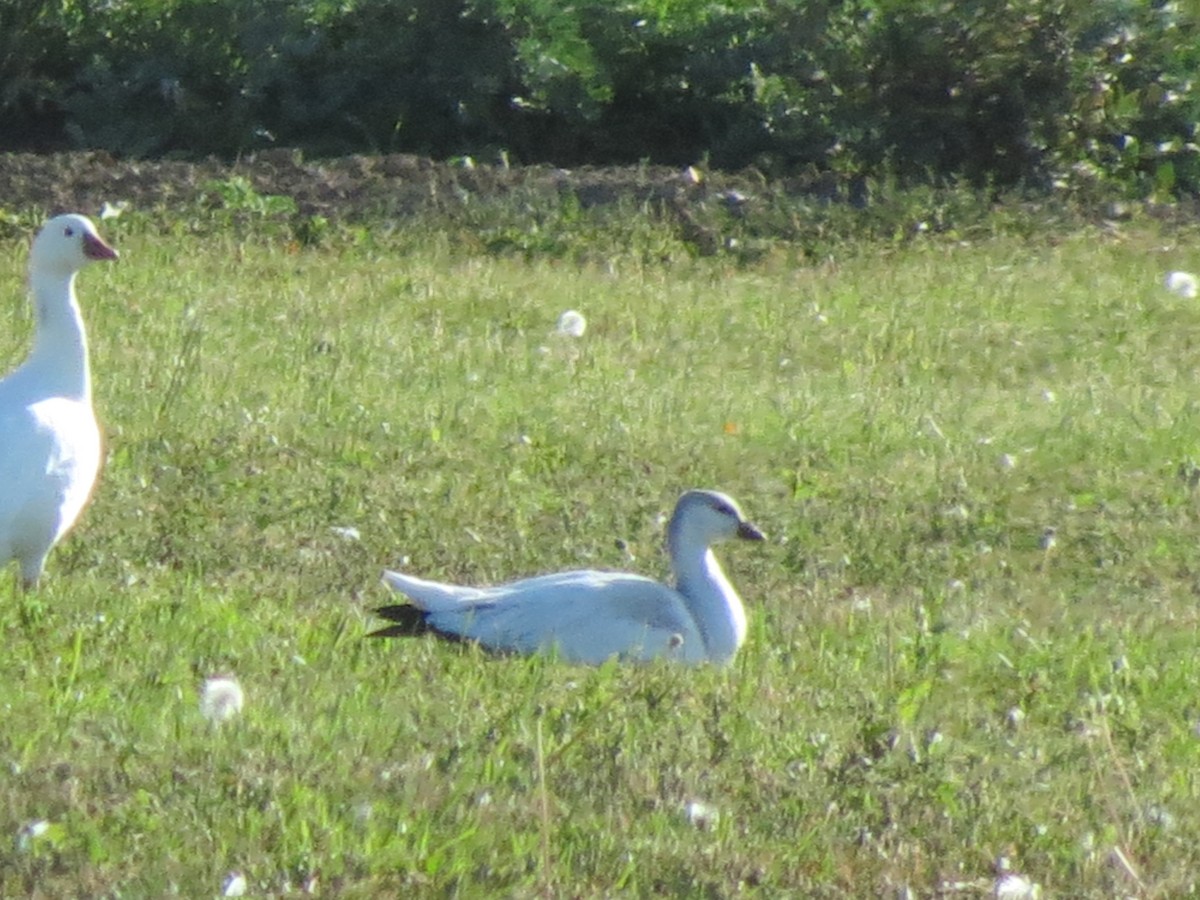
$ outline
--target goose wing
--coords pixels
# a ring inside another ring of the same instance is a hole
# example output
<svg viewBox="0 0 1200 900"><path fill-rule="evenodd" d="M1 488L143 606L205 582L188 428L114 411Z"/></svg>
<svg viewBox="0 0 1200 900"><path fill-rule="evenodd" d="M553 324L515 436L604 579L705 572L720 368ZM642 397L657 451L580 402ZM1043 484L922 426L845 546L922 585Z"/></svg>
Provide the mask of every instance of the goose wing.
<svg viewBox="0 0 1200 900"><path fill-rule="evenodd" d="M385 573L386 584L409 597L422 614L426 627L443 634L473 640L494 650L521 653L553 651L569 661L598 664L613 656L639 661L664 656L697 663L705 658L704 642L679 592L650 579L631 574L585 570L536 577L490 588L471 588L431 582L394 572Z"/></svg>
<svg viewBox="0 0 1200 900"><path fill-rule="evenodd" d="M0 564L13 557L21 559L24 576L29 579L47 551L76 520L92 492L100 463L100 438L93 414L84 404L53 397L30 406L0 411L0 433L8 439L0 440Z"/></svg>

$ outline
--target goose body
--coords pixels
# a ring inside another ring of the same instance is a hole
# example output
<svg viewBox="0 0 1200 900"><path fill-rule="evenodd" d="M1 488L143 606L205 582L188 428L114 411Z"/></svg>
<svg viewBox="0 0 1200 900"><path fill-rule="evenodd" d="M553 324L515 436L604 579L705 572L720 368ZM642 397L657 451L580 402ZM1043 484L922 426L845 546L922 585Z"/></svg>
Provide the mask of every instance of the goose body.
<svg viewBox="0 0 1200 900"><path fill-rule="evenodd" d="M0 567L17 560L23 585L31 588L38 581L50 551L74 524L91 496L101 465L101 437L93 409L86 334L74 289L76 273L90 261L116 259L117 253L100 238L90 220L78 215L63 215L49 220L32 243L29 264L30 287L35 304L36 324L33 347L25 362L0 381Z"/></svg>
<svg viewBox="0 0 1200 900"><path fill-rule="evenodd" d="M663 657L689 663L730 663L746 636L746 617L739 597L726 578L710 547L713 543L732 538L763 540L763 534L744 517L734 500L716 491L685 492L678 502L668 528L668 547L676 582L673 587L636 574L587 570L577 570L528 578L492 587L468 587L429 581L393 571L384 571L384 582L411 602L382 608L377 613L396 624L375 632L374 636L403 636L431 632L453 639L474 641L492 650L522 654L552 652L569 661L596 665L614 656L639 662Z"/></svg>

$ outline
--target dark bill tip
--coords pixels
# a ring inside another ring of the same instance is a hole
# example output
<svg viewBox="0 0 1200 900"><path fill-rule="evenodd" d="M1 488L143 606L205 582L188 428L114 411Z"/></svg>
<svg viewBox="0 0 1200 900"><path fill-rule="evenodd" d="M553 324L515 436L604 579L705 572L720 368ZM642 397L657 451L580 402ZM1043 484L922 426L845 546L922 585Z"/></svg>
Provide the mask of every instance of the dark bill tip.
<svg viewBox="0 0 1200 900"><path fill-rule="evenodd" d="M759 541L765 540L766 535L753 524L747 521L744 521L738 524L737 537L741 539Z"/></svg>

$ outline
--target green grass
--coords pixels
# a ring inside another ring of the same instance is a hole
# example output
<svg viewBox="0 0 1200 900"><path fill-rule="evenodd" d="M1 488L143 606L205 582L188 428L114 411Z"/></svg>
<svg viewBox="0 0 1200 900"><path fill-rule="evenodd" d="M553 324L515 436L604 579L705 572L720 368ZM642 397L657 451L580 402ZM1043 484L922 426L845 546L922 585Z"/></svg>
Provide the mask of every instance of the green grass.
<svg viewBox="0 0 1200 900"><path fill-rule="evenodd" d="M586 260L498 254L437 228L333 232L311 249L232 228L193 234L121 222L105 229L124 257L80 277L109 459L94 503L31 596L0 580L0 896L216 896L228 872L244 872L252 896L297 895L312 878L320 896L859 896L932 895L950 882L989 890L999 856L1055 896L1176 896L1193 891L1200 860L1200 506L1188 477L1200 460L1195 374L1200 308L1160 289L1165 270L1196 267L1196 236L1153 229L852 248L819 265L800 265L778 248L751 266L691 258L670 236L639 225ZM729 670L566 666L553 660L502 658L432 641L365 642L383 565L452 581L487 582L572 566L627 568L662 577L661 518L687 487L728 490L771 537L767 545L726 547L720 553L751 614L750 640ZM19 359L29 338L20 246L3 253L0 360ZM218 729L201 718L197 690L212 673L235 674L248 695L244 714ZM582 310L590 326L578 342L550 334L564 309ZM716 820L688 821L690 800L717 810ZM1047 555L1038 546L1044 528L1057 528L1058 546ZM1111 861L1117 849L1139 879ZM49 830L18 839L37 820Z"/></svg>

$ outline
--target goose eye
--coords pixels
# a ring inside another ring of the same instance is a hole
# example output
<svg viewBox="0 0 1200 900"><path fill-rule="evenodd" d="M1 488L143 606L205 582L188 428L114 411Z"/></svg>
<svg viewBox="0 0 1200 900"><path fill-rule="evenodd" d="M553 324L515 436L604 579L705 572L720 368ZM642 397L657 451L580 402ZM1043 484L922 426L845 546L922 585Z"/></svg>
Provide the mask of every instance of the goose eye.
<svg viewBox="0 0 1200 900"><path fill-rule="evenodd" d="M64 235L69 238L74 236L74 230L69 226L64 229Z"/></svg>

